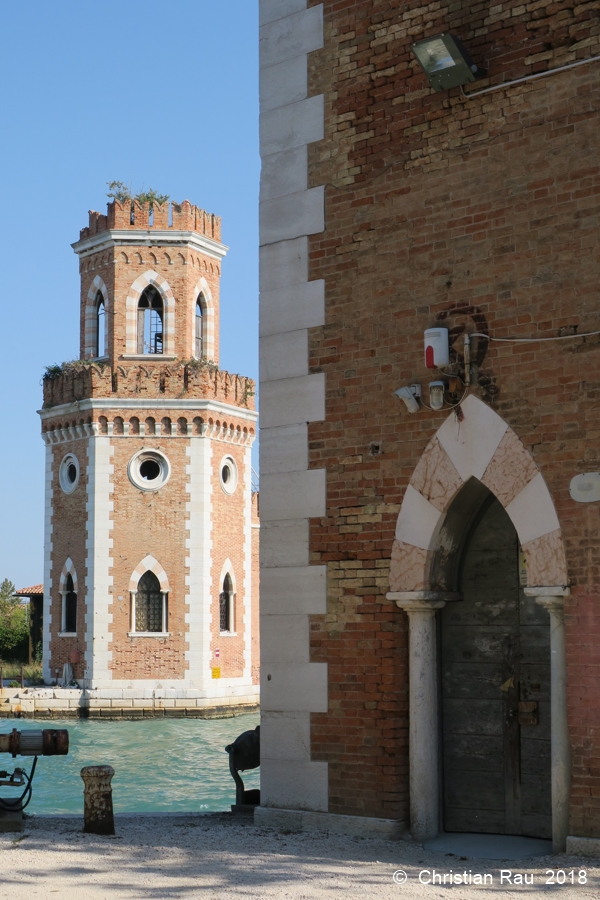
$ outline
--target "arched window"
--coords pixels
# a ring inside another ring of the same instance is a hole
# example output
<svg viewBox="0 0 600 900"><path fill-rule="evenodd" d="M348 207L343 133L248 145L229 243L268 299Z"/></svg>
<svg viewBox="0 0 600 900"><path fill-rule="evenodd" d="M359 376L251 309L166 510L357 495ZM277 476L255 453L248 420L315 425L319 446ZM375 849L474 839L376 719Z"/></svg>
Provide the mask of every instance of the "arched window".
<svg viewBox="0 0 600 900"><path fill-rule="evenodd" d="M219 608L220 616L220 633L229 633L234 631L234 597L232 581L230 575L226 574L223 582L222 591L220 594L220 604Z"/></svg>
<svg viewBox="0 0 600 900"><path fill-rule="evenodd" d="M77 630L77 594L74 590L74 582L71 574L68 574L65 583L65 589L63 593L62 616L62 633L75 634Z"/></svg>
<svg viewBox="0 0 600 900"><path fill-rule="evenodd" d="M103 295L99 290L96 296L96 341L95 356L100 358L105 356L106 350L105 342L106 332L106 313Z"/></svg>
<svg viewBox="0 0 600 900"><path fill-rule="evenodd" d="M138 304L137 349L137 354L162 354L163 350L163 301L158 291L154 287L150 286L143 291Z"/></svg>
<svg viewBox="0 0 600 900"><path fill-rule="evenodd" d="M159 580L153 572L147 571L141 576L136 591L133 595L133 631L145 633L156 632L165 633L167 629L166 625L167 621L166 594L161 591Z"/></svg>
<svg viewBox="0 0 600 900"><path fill-rule="evenodd" d="M195 357L199 359L203 356L203 310L202 306L203 298L200 294L197 299L195 310Z"/></svg>

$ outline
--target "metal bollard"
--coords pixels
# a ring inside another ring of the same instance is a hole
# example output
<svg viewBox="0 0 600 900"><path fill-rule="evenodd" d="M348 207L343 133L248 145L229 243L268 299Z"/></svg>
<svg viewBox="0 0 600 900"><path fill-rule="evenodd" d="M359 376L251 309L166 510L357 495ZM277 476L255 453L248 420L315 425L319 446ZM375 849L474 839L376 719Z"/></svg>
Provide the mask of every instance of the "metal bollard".
<svg viewBox="0 0 600 900"><path fill-rule="evenodd" d="M84 832L102 835L115 835L111 782L115 770L109 765L83 767L80 774L84 782Z"/></svg>

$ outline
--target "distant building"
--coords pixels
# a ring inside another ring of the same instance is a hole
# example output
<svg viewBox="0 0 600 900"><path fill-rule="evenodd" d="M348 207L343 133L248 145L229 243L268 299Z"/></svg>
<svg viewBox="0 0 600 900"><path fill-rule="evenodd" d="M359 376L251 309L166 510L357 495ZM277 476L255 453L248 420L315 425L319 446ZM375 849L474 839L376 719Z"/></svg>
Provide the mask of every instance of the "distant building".
<svg viewBox="0 0 600 900"><path fill-rule="evenodd" d="M261 660L261 822L320 828L432 837L442 830L552 838L555 849L600 854L600 468L598 416L600 391L599 218L600 35L589 6L543 0L534 4L406 3L393 0L261 0ZM431 328L447 354L424 353L424 333Z"/></svg>
<svg viewBox="0 0 600 900"><path fill-rule="evenodd" d="M44 677L49 682L61 677L65 663L71 662L78 684L102 693L126 690L128 697L168 696L190 706L205 703L239 704L256 702L258 687L258 509L250 457L256 426L253 380L219 369L219 287L222 261L227 249L221 242L221 220L186 202L150 206L110 202L107 215L90 211L88 224L73 247L81 262L80 359L49 370L45 376L42 433L46 446L46 506L44 608Z"/></svg>
<svg viewBox="0 0 600 900"><path fill-rule="evenodd" d="M33 662L38 654L38 650L42 645L43 613L43 605L44 585L40 584L34 586L21 588L15 592L16 596L27 599L29 607L29 661Z"/></svg>

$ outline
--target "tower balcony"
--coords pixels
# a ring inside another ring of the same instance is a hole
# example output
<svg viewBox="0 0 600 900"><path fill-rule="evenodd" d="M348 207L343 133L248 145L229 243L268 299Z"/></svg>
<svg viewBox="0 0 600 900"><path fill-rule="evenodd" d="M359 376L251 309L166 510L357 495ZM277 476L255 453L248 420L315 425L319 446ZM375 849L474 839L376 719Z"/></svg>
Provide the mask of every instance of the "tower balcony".
<svg viewBox="0 0 600 900"><path fill-rule="evenodd" d="M253 379L223 371L213 364L199 360L177 361L167 365L151 365L139 364L111 366L77 360L48 368L43 379L44 409L93 398L114 398L116 403L121 399L138 397L145 400L150 398L195 399L212 399L254 411L255 383Z"/></svg>

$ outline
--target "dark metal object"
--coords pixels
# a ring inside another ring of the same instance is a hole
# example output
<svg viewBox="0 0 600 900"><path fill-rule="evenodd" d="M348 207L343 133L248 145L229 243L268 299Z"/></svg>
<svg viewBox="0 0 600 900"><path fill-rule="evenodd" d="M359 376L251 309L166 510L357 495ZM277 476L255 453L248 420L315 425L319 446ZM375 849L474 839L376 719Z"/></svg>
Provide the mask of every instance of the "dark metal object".
<svg viewBox="0 0 600 900"><path fill-rule="evenodd" d="M0 771L0 785L12 787L25 787L19 798L0 799L0 814L5 818L8 814L14 826L20 831L21 814L31 800L32 792L32 783L36 767L38 756L64 755L68 753L69 743L68 731L63 729L28 730L21 732L14 728L9 734L0 734L0 752L10 753L14 759L17 755L34 757L32 768L29 774L19 767L12 772Z"/></svg>
<svg viewBox="0 0 600 900"><path fill-rule="evenodd" d="M139 632L163 632L163 595L158 578L153 572L148 571L140 578L135 606L135 629ZM150 463L158 467L154 460L147 460L141 464L140 471L145 464Z"/></svg>
<svg viewBox="0 0 600 900"><path fill-rule="evenodd" d="M15 768L13 772L11 773L5 770L0 770L0 786L20 787L26 784L26 773L20 768Z"/></svg>
<svg viewBox="0 0 600 900"><path fill-rule="evenodd" d="M439 91L447 90L452 87L466 84L484 76L486 72L473 63L466 50L458 38L448 32L444 32L419 41L410 45L412 50L434 90Z"/></svg>
<svg viewBox="0 0 600 900"><path fill-rule="evenodd" d="M67 755L69 748L69 734L67 729L52 729L19 731L15 728L8 734L0 734L0 752L10 752L13 758L18 755L25 756L42 756Z"/></svg>
<svg viewBox="0 0 600 900"><path fill-rule="evenodd" d="M518 706L518 722L520 726L538 726L539 722L539 707L537 701L519 701Z"/></svg>
<svg viewBox="0 0 600 900"><path fill-rule="evenodd" d="M225 750L229 755L229 765L231 773L236 785L236 807L251 807L260 804L260 791L255 789L251 790L245 790L243 781L238 772L256 768L260 766L260 725L253 731L249 730L243 733L231 744L226 746Z"/></svg>
<svg viewBox="0 0 600 900"><path fill-rule="evenodd" d="M114 775L114 769L108 765L83 767L80 774L84 782L84 832L102 835L115 835L111 780Z"/></svg>

